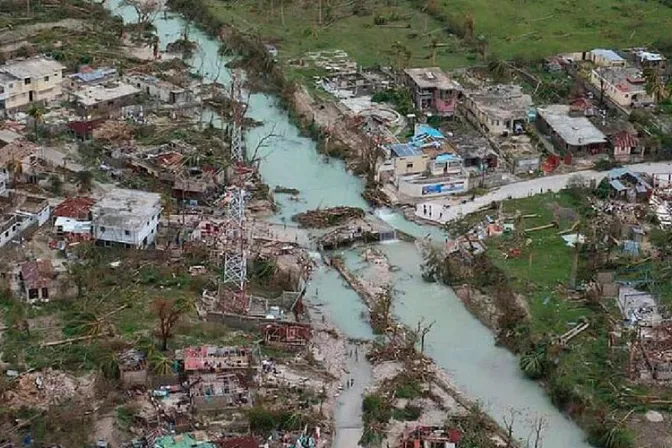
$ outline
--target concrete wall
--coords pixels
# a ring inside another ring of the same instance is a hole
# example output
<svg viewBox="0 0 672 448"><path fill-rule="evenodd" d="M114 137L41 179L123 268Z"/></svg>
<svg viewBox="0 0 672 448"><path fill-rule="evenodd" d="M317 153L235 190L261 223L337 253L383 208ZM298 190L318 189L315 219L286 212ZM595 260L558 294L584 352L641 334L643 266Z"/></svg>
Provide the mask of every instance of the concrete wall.
<svg viewBox="0 0 672 448"><path fill-rule="evenodd" d="M274 322L274 320L270 320L263 318L258 318L225 313L209 312L207 315L207 320L211 322L218 322L235 329L245 330L246 331L258 330L262 324L267 323Z"/></svg>
<svg viewBox="0 0 672 448"><path fill-rule="evenodd" d="M461 177L437 179L435 182L430 182L416 183L417 179L398 179L398 191L408 196L417 198L422 197L432 197L463 193L469 191L469 182L467 176L459 176Z"/></svg>
<svg viewBox="0 0 672 448"><path fill-rule="evenodd" d="M33 102L48 102L53 101L59 97L62 93L62 89L61 85L62 79L62 71L57 71L47 77L38 77L30 78L30 83L25 85L25 80L17 80L8 85L8 96L5 102L5 108L9 110L23 107L30 104L30 92L33 91Z"/></svg>
<svg viewBox="0 0 672 448"><path fill-rule="evenodd" d="M538 156L521 157L514 160L513 167L513 173L515 174L530 171L535 171L539 169L540 165L540 155L536 155Z"/></svg>
<svg viewBox="0 0 672 448"><path fill-rule="evenodd" d="M424 173L427 169L430 162L430 157L427 155L420 155L404 157L397 157L393 158L395 175L399 176L409 174L415 174Z"/></svg>

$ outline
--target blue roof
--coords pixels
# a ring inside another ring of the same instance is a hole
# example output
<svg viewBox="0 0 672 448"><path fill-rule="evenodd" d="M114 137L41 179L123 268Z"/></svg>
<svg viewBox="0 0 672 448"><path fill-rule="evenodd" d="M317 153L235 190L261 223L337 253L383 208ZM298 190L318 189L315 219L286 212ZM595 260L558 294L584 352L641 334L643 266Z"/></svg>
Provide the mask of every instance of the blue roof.
<svg viewBox="0 0 672 448"><path fill-rule="evenodd" d="M462 159L460 157L453 154L442 154L438 156L437 156L435 160L436 162L440 162L457 161Z"/></svg>
<svg viewBox="0 0 672 448"><path fill-rule="evenodd" d="M638 183L644 186L647 190L652 188L650 184L646 180L642 178L640 174L631 170L627 168L622 167L620 168L615 168L609 171L608 175L609 179L618 179L624 176L624 175L628 175L635 179Z"/></svg>
<svg viewBox="0 0 672 448"><path fill-rule="evenodd" d="M400 143L398 144L393 144L389 145L389 148L392 153L398 157L405 157L419 155L423 153L412 145L407 143Z"/></svg>
<svg viewBox="0 0 672 448"><path fill-rule="evenodd" d="M429 125L425 124L418 124L415 129L415 136L418 136L422 134L426 134L430 137L438 139L445 139L444 135L438 130Z"/></svg>
<svg viewBox="0 0 672 448"><path fill-rule="evenodd" d="M609 49L595 49L591 51L591 52L604 58L611 61L624 61L624 59L614 51Z"/></svg>
<svg viewBox="0 0 672 448"><path fill-rule="evenodd" d="M104 78L109 75L116 73L116 69L112 68L101 68L88 72L79 72L72 75L73 78L76 78L83 82L89 82Z"/></svg>
<svg viewBox="0 0 672 448"><path fill-rule="evenodd" d="M619 192L620 192L627 189L619 180L615 179L614 179L610 181L610 185L616 190Z"/></svg>

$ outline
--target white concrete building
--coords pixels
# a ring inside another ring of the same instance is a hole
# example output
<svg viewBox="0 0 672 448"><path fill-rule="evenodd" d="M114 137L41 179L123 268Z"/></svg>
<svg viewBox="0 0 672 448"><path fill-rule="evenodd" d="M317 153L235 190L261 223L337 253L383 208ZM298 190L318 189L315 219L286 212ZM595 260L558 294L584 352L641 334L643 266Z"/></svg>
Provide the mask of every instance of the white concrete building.
<svg viewBox="0 0 672 448"><path fill-rule="evenodd" d="M161 210L161 198L159 194L135 190L115 188L111 190L98 202L91 208L93 237L98 244L107 246L116 245L122 245L126 247L145 248L154 243L157 235Z"/></svg>
<svg viewBox="0 0 672 448"><path fill-rule="evenodd" d="M37 57L28 59L10 61L0 67L0 110L11 111L25 107L34 102L46 103L56 100L62 93L62 74L64 67L56 61L43 57Z"/></svg>

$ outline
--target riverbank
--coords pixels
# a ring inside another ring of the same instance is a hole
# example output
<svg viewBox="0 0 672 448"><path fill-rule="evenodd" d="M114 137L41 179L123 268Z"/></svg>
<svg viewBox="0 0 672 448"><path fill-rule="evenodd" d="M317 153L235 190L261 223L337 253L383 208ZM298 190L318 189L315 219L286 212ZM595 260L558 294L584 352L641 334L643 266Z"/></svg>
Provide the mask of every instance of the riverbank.
<svg viewBox="0 0 672 448"><path fill-rule="evenodd" d="M423 353L425 335L430 331L433 324L419 324L416 330L400 324L392 315L393 298L391 290L393 282L390 265L385 255L377 249L368 247L361 256L369 266L366 279L352 272L343 259L337 257L330 259L330 264L357 293L369 310L370 323L374 331L385 338L385 342L376 342L368 356L373 363L374 384L367 392L363 402L365 427L363 442L394 446L403 437L410 437L408 429L417 426L445 427L446 419L463 433L465 440L478 441L481 447L496 446L496 442L516 444L510 434L482 412L478 404L466 398L452 383L448 375L430 358ZM479 420L475 430L465 423Z"/></svg>
<svg viewBox="0 0 672 448"><path fill-rule="evenodd" d="M270 52L259 34L249 30L242 29L214 14L206 0L169 0L167 4L173 10L203 26L206 32L221 42L220 53L228 55L239 55L234 66L243 68L249 76L248 88L276 95L280 101L280 105L287 110L291 120L304 134L316 142L319 151L329 157L334 157L344 161L348 170L363 176L369 168L362 154L370 149L371 143L365 135L357 130L351 117L344 113L333 98L318 98L305 84L309 78L290 77L279 61ZM377 207L389 205L389 200L376 183L369 179L362 195L370 205Z"/></svg>
<svg viewBox="0 0 672 448"><path fill-rule="evenodd" d="M640 381L632 369L632 349L620 313L614 304L612 295L606 296L593 280L604 270L616 274L630 264L627 258L613 257L601 245L600 232L608 232L610 226L589 201L590 191L574 193L570 189L521 199L503 201L497 213L502 221L512 223L510 232L491 235L478 243L485 250L479 255L467 255L464 250L445 256L438 278L453 286L466 307L497 335L498 342L520 356L519 368L527 377L540 383L556 407L568 415L583 428L593 446L610 447L609 439L617 437L622 447L647 446L665 446L659 437L651 437L650 425L643 425L646 410L666 411L666 407L647 405L641 397L666 395L659 386ZM453 223L453 227L468 230L487 227L486 212L480 212ZM589 241L579 250L568 246L563 238L579 227ZM586 287L573 289L571 283Z"/></svg>

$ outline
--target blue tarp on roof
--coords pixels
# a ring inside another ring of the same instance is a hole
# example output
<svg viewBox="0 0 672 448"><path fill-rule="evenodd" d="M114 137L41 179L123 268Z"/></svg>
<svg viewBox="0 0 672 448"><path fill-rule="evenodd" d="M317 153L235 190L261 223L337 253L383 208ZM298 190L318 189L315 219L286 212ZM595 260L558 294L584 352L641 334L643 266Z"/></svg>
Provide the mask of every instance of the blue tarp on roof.
<svg viewBox="0 0 672 448"><path fill-rule="evenodd" d="M627 189L618 179L614 179L610 181L610 185L616 190L619 192L623 191Z"/></svg>
<svg viewBox="0 0 672 448"><path fill-rule="evenodd" d="M437 156L435 160L436 162L443 163L441 162L457 161L461 160L461 158L453 154L442 154L438 156Z"/></svg>
<svg viewBox="0 0 672 448"><path fill-rule="evenodd" d="M421 134L425 134L430 137L438 139L445 139L444 135L438 130L426 124L418 124L415 129L415 136L420 136Z"/></svg>
<svg viewBox="0 0 672 448"><path fill-rule="evenodd" d="M423 153L412 145L407 143L401 143L399 144L395 144L389 145L389 149L395 156L400 157L405 157L419 155Z"/></svg>

